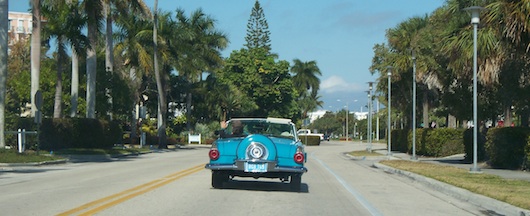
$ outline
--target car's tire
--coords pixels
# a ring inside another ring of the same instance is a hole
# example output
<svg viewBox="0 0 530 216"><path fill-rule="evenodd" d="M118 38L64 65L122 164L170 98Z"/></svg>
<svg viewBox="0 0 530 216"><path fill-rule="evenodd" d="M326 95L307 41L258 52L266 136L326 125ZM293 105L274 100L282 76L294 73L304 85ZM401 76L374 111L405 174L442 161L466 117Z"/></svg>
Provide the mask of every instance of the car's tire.
<svg viewBox="0 0 530 216"><path fill-rule="evenodd" d="M290 187L292 191L294 191L299 192L301 189L301 179L302 175L300 174L294 174L292 175L291 176L290 183Z"/></svg>
<svg viewBox="0 0 530 216"><path fill-rule="evenodd" d="M221 171L212 171L212 187L215 188L223 188L223 184L228 181L229 176L225 173Z"/></svg>

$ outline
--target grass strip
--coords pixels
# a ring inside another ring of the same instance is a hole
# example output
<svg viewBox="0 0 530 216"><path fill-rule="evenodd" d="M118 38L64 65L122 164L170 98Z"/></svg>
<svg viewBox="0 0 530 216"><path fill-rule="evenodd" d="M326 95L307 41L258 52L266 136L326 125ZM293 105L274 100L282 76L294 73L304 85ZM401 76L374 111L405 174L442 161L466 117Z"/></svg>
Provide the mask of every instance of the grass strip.
<svg viewBox="0 0 530 216"><path fill-rule="evenodd" d="M0 149L0 163L34 163L41 162L58 160L64 158L57 156L51 156L48 152L40 151L38 155L36 151L33 151L29 150L22 153L18 153L17 150L11 149Z"/></svg>
<svg viewBox="0 0 530 216"><path fill-rule="evenodd" d="M530 209L530 181L506 179L496 175L482 173L471 173L466 169L443 165L439 165L425 162L417 162L402 160L384 160L379 163L401 170L403 170L418 174L452 185L468 190L474 193L481 194L485 196L499 200L524 209Z"/></svg>

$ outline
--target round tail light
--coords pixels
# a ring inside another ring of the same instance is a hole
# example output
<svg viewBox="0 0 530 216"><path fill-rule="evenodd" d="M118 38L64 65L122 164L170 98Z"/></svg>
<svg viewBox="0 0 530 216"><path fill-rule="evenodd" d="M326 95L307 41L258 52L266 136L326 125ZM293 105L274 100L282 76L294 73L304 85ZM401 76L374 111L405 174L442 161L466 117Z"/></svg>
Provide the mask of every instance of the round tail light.
<svg viewBox="0 0 530 216"><path fill-rule="evenodd" d="M219 158L220 154L218 150L216 149L210 149L209 154L210 159L213 160L217 160Z"/></svg>
<svg viewBox="0 0 530 216"><path fill-rule="evenodd" d="M301 164L304 162L305 158L304 154L300 152L297 152L294 156L294 158L293 158L296 163Z"/></svg>

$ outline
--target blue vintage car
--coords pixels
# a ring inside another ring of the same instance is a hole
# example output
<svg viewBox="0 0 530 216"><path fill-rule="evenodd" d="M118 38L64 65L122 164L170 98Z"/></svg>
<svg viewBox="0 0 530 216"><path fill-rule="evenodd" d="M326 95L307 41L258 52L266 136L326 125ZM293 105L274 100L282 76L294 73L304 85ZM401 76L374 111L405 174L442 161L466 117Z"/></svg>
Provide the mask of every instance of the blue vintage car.
<svg viewBox="0 0 530 216"><path fill-rule="evenodd" d="M215 188L222 188L224 183L235 177L272 178L277 178L284 182L288 181L292 190L299 191L301 186L301 178L303 173L307 172L307 168L303 166L307 159L307 156L304 150L304 146L298 138L296 132L295 126L290 119L270 118L240 118L228 120L226 127L222 130L218 131L219 137L213 144L209 152L210 162L204 167L212 170L212 186Z"/></svg>

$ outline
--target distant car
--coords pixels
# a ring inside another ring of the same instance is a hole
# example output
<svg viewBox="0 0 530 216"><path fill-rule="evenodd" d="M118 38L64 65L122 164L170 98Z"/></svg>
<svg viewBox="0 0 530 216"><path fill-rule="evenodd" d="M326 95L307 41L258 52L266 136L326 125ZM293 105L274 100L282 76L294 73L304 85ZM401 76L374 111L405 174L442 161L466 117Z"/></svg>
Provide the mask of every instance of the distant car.
<svg viewBox="0 0 530 216"><path fill-rule="evenodd" d="M212 170L212 187L217 188L222 188L224 184L235 177L272 178L277 178L283 182L289 181L291 189L297 191L301 190L301 182L302 174L308 171L304 164L307 160L307 156L303 145L297 136L295 126L290 119L270 118L240 118L228 120L226 128L218 132L220 137L213 143L209 153L210 162L206 164L205 168Z"/></svg>
<svg viewBox="0 0 530 216"><path fill-rule="evenodd" d="M321 141L324 141L325 139L325 135L320 133L314 133L309 129L299 129L297 132L298 135L302 135L319 136ZM328 140L329 142L329 139Z"/></svg>

